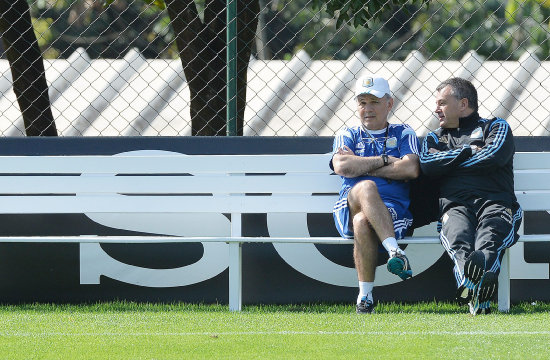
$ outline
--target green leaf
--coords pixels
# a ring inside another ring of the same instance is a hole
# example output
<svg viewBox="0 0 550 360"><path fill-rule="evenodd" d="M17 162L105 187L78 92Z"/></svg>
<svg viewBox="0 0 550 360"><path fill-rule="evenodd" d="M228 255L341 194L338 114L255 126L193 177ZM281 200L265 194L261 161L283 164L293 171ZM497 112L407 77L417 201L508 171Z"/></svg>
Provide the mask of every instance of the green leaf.
<svg viewBox="0 0 550 360"><path fill-rule="evenodd" d="M550 0L534 0L537 2L542 6L546 8L550 8Z"/></svg>
<svg viewBox="0 0 550 360"><path fill-rule="evenodd" d="M348 13L340 13L340 14L336 20L336 28L340 28L343 24L347 23L350 19L350 17Z"/></svg>
<svg viewBox="0 0 550 360"><path fill-rule="evenodd" d="M162 10L164 10L166 7L164 0L144 0L147 4L156 6ZM103 0L104 4L102 5L105 7L107 7L117 0Z"/></svg>
<svg viewBox="0 0 550 360"><path fill-rule="evenodd" d="M162 10L164 10L166 7L164 0L143 0L147 3L151 5L155 5L156 6Z"/></svg>
<svg viewBox="0 0 550 360"><path fill-rule="evenodd" d="M519 8L517 0L508 0L505 10L505 17L508 23L513 24L517 23L516 22L516 18L517 14Z"/></svg>

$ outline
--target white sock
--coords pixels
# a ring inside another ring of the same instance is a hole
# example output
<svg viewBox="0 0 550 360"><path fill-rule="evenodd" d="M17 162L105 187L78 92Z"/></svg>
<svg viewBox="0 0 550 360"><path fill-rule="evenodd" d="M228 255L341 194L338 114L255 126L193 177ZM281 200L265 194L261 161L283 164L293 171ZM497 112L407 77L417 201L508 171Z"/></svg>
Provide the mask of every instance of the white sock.
<svg viewBox="0 0 550 360"><path fill-rule="evenodd" d="M399 249L399 247L397 243L397 240L393 237L387 237L382 243L382 244L389 254L391 254L391 251L395 251Z"/></svg>
<svg viewBox="0 0 550 360"><path fill-rule="evenodd" d="M357 304L359 304L361 300L366 295L368 299L372 301L373 299L372 295L372 291L374 286L374 282L363 282L359 281L359 294L357 300Z"/></svg>

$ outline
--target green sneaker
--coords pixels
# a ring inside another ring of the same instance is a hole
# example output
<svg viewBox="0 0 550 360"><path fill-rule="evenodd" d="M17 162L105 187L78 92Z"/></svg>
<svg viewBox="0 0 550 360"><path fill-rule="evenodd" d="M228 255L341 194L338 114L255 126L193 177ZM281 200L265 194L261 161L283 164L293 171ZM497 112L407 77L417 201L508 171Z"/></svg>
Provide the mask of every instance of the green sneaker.
<svg viewBox="0 0 550 360"><path fill-rule="evenodd" d="M387 267L388 271L398 276L403 280L407 280L407 279L412 277L412 271L408 259L405 255L403 251L399 249L390 252L390 258L387 263Z"/></svg>

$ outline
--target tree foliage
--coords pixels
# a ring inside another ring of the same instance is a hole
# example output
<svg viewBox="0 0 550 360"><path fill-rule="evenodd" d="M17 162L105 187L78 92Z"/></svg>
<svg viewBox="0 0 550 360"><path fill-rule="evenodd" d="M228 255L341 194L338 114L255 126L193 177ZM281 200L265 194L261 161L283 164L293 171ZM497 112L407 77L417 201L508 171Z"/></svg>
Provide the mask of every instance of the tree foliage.
<svg viewBox="0 0 550 360"><path fill-rule="evenodd" d="M548 31L548 9L541 6L534 0L523 1L517 4L515 0L504 3L498 0L487 0L482 3L475 0L450 0L443 2L437 2L430 7L430 11L423 14L416 20L420 27L419 38L423 45L423 49L428 58L445 59L458 59L471 50L490 60L516 60L527 50L536 49L540 58L547 58L549 53L548 42L550 33ZM511 2L519 6L514 9L510 6Z"/></svg>
<svg viewBox="0 0 550 360"><path fill-rule="evenodd" d="M416 5L423 5L430 0L393 0L389 1L377 0L359 1L361 0L313 0L312 4L314 9L320 9L325 8L328 15L336 20L336 28L340 28L344 23L351 23L355 27L368 27L369 21L377 19L381 17L383 12L391 9L401 7L407 4Z"/></svg>
<svg viewBox="0 0 550 360"><path fill-rule="evenodd" d="M393 5L388 3L373 17L365 21L369 2L359 1L350 2L317 0L272 0L260 8L259 14L264 20L257 33L265 37L264 49L255 49L254 54L267 54L264 59L288 59L302 48L315 59L345 59L360 49L371 58L403 60L412 50L419 50L428 58L436 60L459 59L471 49L493 60L517 59L527 48L538 47L540 58L548 58L550 0L448 0L431 0L428 6L422 6L426 1L406 2L396 0ZM92 58L98 57L119 58L131 47L137 47L147 58L176 58L178 53L174 40L176 36L163 0L130 1L126 0L105 0L105 8L96 4L72 23L68 14L76 11L84 1L52 0L41 0L36 2L33 8L36 18L35 29L39 28L39 41L46 57L67 57L79 46L84 46ZM206 6L204 0L197 0L189 4L196 7L199 17L203 16Z"/></svg>
<svg viewBox="0 0 550 360"><path fill-rule="evenodd" d="M105 6L101 1L69 0L41 0L34 3L32 7L34 19L34 25L37 36L46 58L67 58L79 47L84 47L91 58L122 58L130 48L138 48L145 57L151 58L168 57L173 58L177 56L175 46L170 46L174 39L172 31L166 31L170 26L170 20L167 13L156 6L151 6L142 1L118 0L109 6Z"/></svg>
<svg viewBox="0 0 550 360"><path fill-rule="evenodd" d="M490 60L516 60L528 49L535 49L540 59L549 59L549 32L550 8L540 4L543 0L530 0L526 1L512 0L505 2L498 0L431 0L428 7L410 3L402 6L388 7L375 19L369 20L366 26L356 27L350 22L344 23L340 28L336 28L335 21L326 12L314 11L307 5L309 0L291 0L279 5L275 8L267 6L264 10L268 42L273 57L282 59L290 57L300 49L305 49L308 54L317 59L346 59L356 51L362 51L370 58L380 60L403 60L412 50L419 50L427 59L438 60L458 60L471 50Z"/></svg>

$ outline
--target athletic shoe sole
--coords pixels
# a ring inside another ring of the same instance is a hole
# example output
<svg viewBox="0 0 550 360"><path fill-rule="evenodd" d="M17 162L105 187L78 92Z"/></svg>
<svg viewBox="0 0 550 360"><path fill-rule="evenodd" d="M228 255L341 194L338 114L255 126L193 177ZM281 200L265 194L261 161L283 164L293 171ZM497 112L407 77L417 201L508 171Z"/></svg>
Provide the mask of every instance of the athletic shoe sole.
<svg viewBox="0 0 550 360"><path fill-rule="evenodd" d="M483 303L492 299L498 287L498 279L497 275L493 272L486 272L481 279L477 295L479 303Z"/></svg>
<svg viewBox="0 0 550 360"><path fill-rule="evenodd" d="M497 275L493 272L486 272L482 277L478 285L474 288L472 300L470 304L470 313L475 316L480 313L479 310L483 310L481 305L487 305L489 301L493 298L498 286L498 279Z"/></svg>
<svg viewBox="0 0 550 360"><path fill-rule="evenodd" d="M485 268L485 257L481 251L478 250L471 253L468 257L465 262L464 269L464 284L460 285L456 293L456 298L459 302L464 303L468 303L472 298L473 294L473 290L468 287L468 285L475 288L481 279Z"/></svg>

